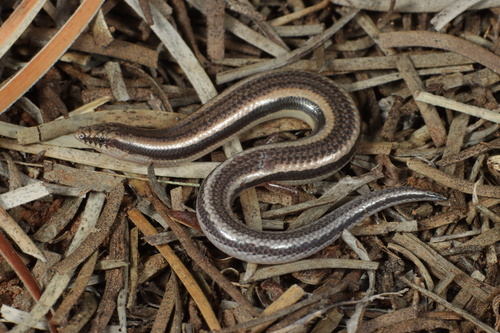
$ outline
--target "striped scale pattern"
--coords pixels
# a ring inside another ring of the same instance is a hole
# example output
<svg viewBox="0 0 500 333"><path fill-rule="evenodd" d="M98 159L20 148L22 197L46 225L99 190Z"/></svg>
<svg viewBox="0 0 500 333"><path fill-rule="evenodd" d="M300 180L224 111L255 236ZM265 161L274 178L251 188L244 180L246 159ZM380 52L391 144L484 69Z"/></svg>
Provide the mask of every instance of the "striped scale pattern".
<svg viewBox="0 0 500 333"><path fill-rule="evenodd" d="M354 102L344 90L325 77L301 71L276 71L255 76L234 85L175 126L167 129L143 129L117 124L104 124L82 128L74 134L77 138L98 150L114 157L144 164L152 163L157 166L175 165L199 158L257 124L276 118L295 117L303 120L311 126L312 134L295 142L283 142L249 149L229 158L215 169L204 181L200 189L197 202L197 215L201 226L208 239L221 250L234 257L251 262L266 264L287 262L306 257L323 248L337 238L344 229L350 227L366 217L392 205L419 200L444 200L442 196L433 193L411 188L400 188L376 192L358 199L321 218L308 226L279 233L253 230L247 227L237 219L231 209L234 199L246 188L270 181L292 183L322 178L331 174L348 162L352 156L360 134L360 118Z"/></svg>

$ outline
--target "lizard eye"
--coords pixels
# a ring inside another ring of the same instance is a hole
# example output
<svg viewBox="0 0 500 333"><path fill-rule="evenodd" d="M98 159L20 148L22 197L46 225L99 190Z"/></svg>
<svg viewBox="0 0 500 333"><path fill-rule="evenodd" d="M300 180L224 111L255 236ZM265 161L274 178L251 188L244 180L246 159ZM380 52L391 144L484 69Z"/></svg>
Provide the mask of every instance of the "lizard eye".
<svg viewBox="0 0 500 333"><path fill-rule="evenodd" d="M79 140L83 142L85 142L89 141L90 135L85 130L81 129L79 129L79 130L75 132L75 137Z"/></svg>

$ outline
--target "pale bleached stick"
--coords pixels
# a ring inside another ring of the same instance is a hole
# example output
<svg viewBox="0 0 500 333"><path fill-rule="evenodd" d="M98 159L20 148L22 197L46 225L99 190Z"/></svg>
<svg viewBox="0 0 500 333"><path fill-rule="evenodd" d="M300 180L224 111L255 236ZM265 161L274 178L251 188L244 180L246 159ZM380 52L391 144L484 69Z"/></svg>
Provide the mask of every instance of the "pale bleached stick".
<svg viewBox="0 0 500 333"><path fill-rule="evenodd" d="M419 101L446 108L461 112L496 123L500 123L500 113L499 113L486 109L458 102L454 100L439 96L424 91L420 91L414 96L417 101Z"/></svg>
<svg viewBox="0 0 500 333"><path fill-rule="evenodd" d="M442 10L431 19L431 24L433 24L436 31L440 31L445 25L463 12L482 0L457 0L452 3Z"/></svg>
<svg viewBox="0 0 500 333"><path fill-rule="evenodd" d="M421 0L417 1L413 0L399 0L394 2L393 12L398 13L398 12L413 13L424 13L439 12L457 0ZM334 4L344 6L372 11L376 11L387 12L391 6L392 0L366 1L367 0L329 0ZM498 7L500 4L500 0L484 0L479 3L469 8L469 9L474 10L494 7Z"/></svg>

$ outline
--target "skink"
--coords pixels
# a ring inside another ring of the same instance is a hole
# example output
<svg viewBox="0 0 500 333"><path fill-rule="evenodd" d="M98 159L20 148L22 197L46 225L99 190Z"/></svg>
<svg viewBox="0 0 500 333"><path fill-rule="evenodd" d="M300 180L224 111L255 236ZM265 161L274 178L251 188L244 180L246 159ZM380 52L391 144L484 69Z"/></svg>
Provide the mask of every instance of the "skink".
<svg viewBox="0 0 500 333"><path fill-rule="evenodd" d="M265 182L302 183L306 180L320 179L330 175L347 163L353 156L360 132L360 117L354 102L346 92L332 81L322 76L300 71L277 71L258 75L234 85L175 126L167 129L142 129L114 123L108 123L82 128L75 133L76 138L99 151L117 158L144 164L152 163L156 166L165 166L179 164L197 159L258 124L275 118L294 117L305 121L312 129L311 135L296 141L277 143L249 149L231 157L217 167L204 181L199 191L197 203L197 215L203 231L209 240L221 250L234 257L254 263L271 264L288 262L307 257L325 247L339 237L342 231L376 212L397 204L422 200L437 201L447 199L439 194L410 187L393 188L372 193L354 200L308 225L297 229L280 232L255 231L240 222L232 211L232 202L245 189Z"/></svg>

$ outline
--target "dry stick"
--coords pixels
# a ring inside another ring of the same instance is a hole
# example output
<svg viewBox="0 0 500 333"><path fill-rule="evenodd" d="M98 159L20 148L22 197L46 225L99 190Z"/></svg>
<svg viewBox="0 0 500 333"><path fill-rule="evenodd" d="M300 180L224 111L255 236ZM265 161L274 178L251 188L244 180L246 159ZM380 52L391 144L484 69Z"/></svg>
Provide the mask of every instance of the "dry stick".
<svg viewBox="0 0 500 333"><path fill-rule="evenodd" d="M305 8L299 11L294 12L290 14L279 17L269 22L272 26L281 26L308 15L316 11L323 9L329 5L330 1L328 0L323 0L323 1L315 5L308 7Z"/></svg>
<svg viewBox="0 0 500 333"><path fill-rule="evenodd" d="M148 1L141 1L139 0L139 4L146 23L150 26L154 25L154 23L152 15L151 8Z"/></svg>
<svg viewBox="0 0 500 333"><path fill-rule="evenodd" d="M75 269L71 269L64 275L58 273L54 274L51 280L46 287L38 302L32 308L28 317L9 332L16 333L25 332L37 323L46 313L50 311L55 303L59 299L69 283ZM116 195L116 190L109 192L108 201L104 206L95 227L101 231L98 233L94 233L92 237L88 237L88 232L86 236L84 231L78 229L68 249L68 257L76 251L81 253L80 248L84 247L86 242L89 238L106 236L105 230L108 219L114 221L120 205L123 199L120 195ZM82 236L87 237L82 241ZM121 186L122 193L123 195L123 186ZM98 245L102 242L97 240Z"/></svg>
<svg viewBox="0 0 500 333"><path fill-rule="evenodd" d="M42 48L28 64L19 71L5 84L0 89L0 113L4 112L7 108L19 98L34 84L38 81L69 47L98 11L104 0L84 0L75 12L49 43Z"/></svg>
<svg viewBox="0 0 500 333"><path fill-rule="evenodd" d="M496 139L489 142L482 142L473 146L463 150L457 153L441 159L440 161L436 162L436 165L443 167L448 165L462 161L473 156L488 152L493 149L500 149L500 139Z"/></svg>
<svg viewBox="0 0 500 333"><path fill-rule="evenodd" d="M41 295L41 290L36 280L28 269L19 255L12 246L8 239L0 231L0 253L17 275L26 287L34 300L38 300Z"/></svg>
<svg viewBox="0 0 500 333"><path fill-rule="evenodd" d="M105 327L109 322L115 310L120 313L119 304L122 299L119 295L120 289L124 287L124 267L119 267L112 269L105 270L105 284L98 307L92 319L89 323L88 333L97 333L105 331ZM117 220L113 229L110 233L108 249L109 252L107 260L124 260L128 249L125 239L126 229L128 224L124 215L121 215Z"/></svg>
<svg viewBox="0 0 500 333"><path fill-rule="evenodd" d="M442 256L426 243L417 238L414 234L410 233L400 234L402 233L396 233L392 239L393 242L408 249L420 259L425 262L427 267L432 267L432 274L440 279L444 279L450 273L455 274L454 282L463 289L463 291L469 293L468 298L473 296L482 302L488 302L492 297L498 293L498 288L473 278Z"/></svg>
<svg viewBox="0 0 500 333"><path fill-rule="evenodd" d="M246 43L274 56L278 56L287 53L288 50L277 44L271 40L266 38L262 35L228 14L225 14L225 29L246 42ZM206 0L188 0L189 3L206 16Z"/></svg>
<svg viewBox="0 0 500 333"><path fill-rule="evenodd" d="M95 267L97 260L99 251L96 250L89 258L82 267L75 280L75 282L71 290L64 298L61 304L58 306L57 311L51 321L52 324L58 326L66 326L68 319L69 313L77 303L79 299L83 293L91 277Z"/></svg>
<svg viewBox="0 0 500 333"><path fill-rule="evenodd" d="M14 44L29 25L41 9L45 2L44 0L26 0L22 2L3 24L0 28L0 58L2 58L10 47Z"/></svg>
<svg viewBox="0 0 500 333"><path fill-rule="evenodd" d="M375 90L371 89L365 92L368 105L371 107L367 111L371 114L369 123L371 128L378 127L381 122L381 109L379 106L378 101L375 95ZM359 13L355 18L356 21L368 34L369 39L374 41L372 35L378 35L379 31L376 26L374 22L364 13ZM356 81L361 81L369 79L369 75L365 72L358 72L354 73ZM346 58L354 58L358 56L354 53L350 52L346 52L345 55ZM395 54L395 51L391 50L390 55ZM387 52L383 50L383 52L387 54Z"/></svg>
<svg viewBox="0 0 500 333"><path fill-rule="evenodd" d="M500 113L492 111L487 109L465 104L442 96L438 96L424 91L418 91L415 95L415 100L423 102L430 104L439 106L457 111L493 122L500 124Z"/></svg>
<svg viewBox="0 0 500 333"><path fill-rule="evenodd" d="M306 271L320 269L327 269L338 268L353 269L373 271L377 270L379 267L379 263L365 259L358 260L356 259L326 258L316 258L312 259L307 259L285 264L267 266L259 269L248 279L243 282L254 282L274 277L302 271Z"/></svg>
<svg viewBox="0 0 500 333"><path fill-rule="evenodd" d="M430 22L434 27L438 31L442 29L445 25L451 21L456 17L469 8L477 3L483 0L457 0L452 3L437 14L432 18Z"/></svg>
<svg viewBox="0 0 500 333"><path fill-rule="evenodd" d="M380 11L386 13L391 7L393 3L392 11L397 13L401 12L408 13L427 13L440 11L457 0L427 0L423 1L407 0L380 0L376 1L356 0L329 0L336 5L346 6L371 11ZM474 10L500 6L500 0L484 0L470 8Z"/></svg>
<svg viewBox="0 0 500 333"><path fill-rule="evenodd" d="M113 96L116 101L121 102L125 102L130 100L130 96L127 91L127 88L125 84L122 71L120 65L115 61L108 61L103 66L106 72L110 86L111 91Z"/></svg>
<svg viewBox="0 0 500 333"><path fill-rule="evenodd" d="M380 315L375 318L365 321L361 327L360 326L359 332L382 332L386 329L392 325L406 321L417 319L420 312L416 310L413 306L408 306L408 307L395 310L385 314Z"/></svg>
<svg viewBox="0 0 500 333"><path fill-rule="evenodd" d="M139 267L140 261L139 240L140 236L139 234L139 230L136 226L132 228L129 228L129 238L127 242L129 243L129 253L128 258L129 264L126 291L127 289L127 300L126 307L131 308L136 305L137 301L137 297L139 294L138 290L139 288Z"/></svg>
<svg viewBox="0 0 500 333"><path fill-rule="evenodd" d="M176 60L203 103L205 103L217 95L217 91L212 84L209 77L185 42L171 23L160 12L151 2L152 16L153 14L154 24L151 28L167 49L172 57ZM142 17L138 0L124 0L138 15Z"/></svg>
<svg viewBox="0 0 500 333"><path fill-rule="evenodd" d="M384 33L380 35L380 44L385 47L426 47L443 49L457 53L467 57L489 68L495 72L500 74L500 57L495 54L476 44L455 36L448 35L435 32L419 31L406 31L402 32L396 32Z"/></svg>
<svg viewBox="0 0 500 333"><path fill-rule="evenodd" d="M43 9L52 20L55 21L57 16L57 11L54 5L49 1L44 1ZM111 0L110 2L112 2Z"/></svg>
<svg viewBox="0 0 500 333"><path fill-rule="evenodd" d="M146 80L150 85L152 90L156 93L163 104L166 112L174 112L169 100L167 93L162 89L158 82L154 80L151 76L137 66L126 63L122 65L128 70L139 76L141 78Z"/></svg>
<svg viewBox="0 0 500 333"><path fill-rule="evenodd" d="M424 288L423 288L412 282L403 276L399 276L399 279L414 289L442 305L461 316L465 319L468 320L478 327L486 332L494 333L498 333L497 331L480 321L474 317L464 310L448 302L444 299Z"/></svg>
<svg viewBox="0 0 500 333"><path fill-rule="evenodd" d="M95 20L93 20L93 24L90 26L92 33L94 39L96 44L102 47L109 47L111 43L112 43L114 39L109 27L105 20L104 15L101 10L96 16Z"/></svg>
<svg viewBox="0 0 500 333"><path fill-rule="evenodd" d="M219 60L224 58L225 52L224 43L225 39L224 32L225 32L224 21L225 7L224 0L210 0L206 2L206 9L207 13L206 17L207 33L207 55L210 60Z"/></svg>
<svg viewBox="0 0 500 333"><path fill-rule="evenodd" d="M80 264L93 254L93 252L100 246L107 236L118 214L120 206L123 200L124 192L124 187L122 183L117 183L108 195L107 203L101 214L95 226L95 229L100 231L88 237L80 244L81 245L64 259L51 268L61 274L67 274L73 271Z"/></svg>
<svg viewBox="0 0 500 333"><path fill-rule="evenodd" d="M71 45L69 49L88 53L104 55L110 58L115 58L143 65L148 67L157 68L158 62L158 51L145 47L139 44L124 41L117 39L113 40L108 47L100 46L102 45L96 43L93 36L87 33L82 33ZM26 38L28 38L31 46L45 46L58 32L54 29L39 28L31 26L27 30Z"/></svg>
<svg viewBox="0 0 500 333"><path fill-rule="evenodd" d="M208 325L212 330L216 329L220 329L220 325L207 298L192 275L174 251L168 244L156 246L161 253L169 263L175 273L180 279L197 305ZM145 217L136 209L132 209L127 212L129 217L145 236L155 235L157 232Z"/></svg>
<svg viewBox="0 0 500 333"><path fill-rule="evenodd" d="M326 68L327 71L342 72L340 73L357 71L393 69L396 68L396 61L400 55L396 55L394 56L370 56L355 58L348 58L327 59ZM437 51L424 54L419 54L401 53L403 54L407 54L416 67L420 69L452 66L457 65L464 65L474 63L474 61L462 55L451 52L445 52ZM295 65L300 68L314 68L311 64L312 60L303 60Z"/></svg>
<svg viewBox="0 0 500 333"><path fill-rule="evenodd" d="M175 306L174 295L177 289L177 279L175 274L171 274L170 278L167 283L164 294L157 312L155 319L151 328L151 333L162 333L167 331L167 326Z"/></svg>
<svg viewBox="0 0 500 333"><path fill-rule="evenodd" d="M366 12L361 12L355 17L356 21L374 42L378 44L379 42L378 36L382 33L376 24ZM390 48L385 48L379 45L380 48L385 55L389 56L393 56L397 54L397 52Z"/></svg>
<svg viewBox="0 0 500 333"><path fill-rule="evenodd" d="M423 118L435 145L439 147L446 143L446 130L440 118L436 108L432 105L421 102L416 102L418 108ZM403 78L413 96L415 96L418 91L422 91L424 88L424 84L420 78L409 56L403 55L396 60L398 70Z"/></svg>
<svg viewBox="0 0 500 333"><path fill-rule="evenodd" d="M184 36L188 45L193 51L196 57L201 64L205 66L207 64L207 60L203 54L199 50L195 35L192 28L191 24L190 19L187 12L186 3L182 0L173 0L168 3L173 7L176 19L180 29Z"/></svg>
<svg viewBox="0 0 500 333"><path fill-rule="evenodd" d="M170 199L165 194L165 190L160 184L157 178L156 178L153 164L149 164L147 169L148 173L148 177L150 185L152 191L156 196L168 209L172 209L172 203Z"/></svg>
<svg viewBox="0 0 500 333"><path fill-rule="evenodd" d="M192 259L196 263L223 289L245 310L254 315L258 315L259 313L248 300L241 293L238 289L229 282L225 276L220 273L220 271L210 264L208 260L200 251L193 242L190 237L181 226L170 218L164 207L159 200L153 194L148 187L147 193L143 193L153 205L155 209L160 215L169 225L172 230L176 235L185 250ZM137 190L140 186L133 186ZM131 180L130 184L135 184Z"/></svg>
<svg viewBox="0 0 500 333"><path fill-rule="evenodd" d="M403 255L409 259L415 265L419 272L422 276L426 284L428 289L434 290L435 285L431 275L425 264L409 249L403 246L393 243L388 243L387 249L397 252Z"/></svg>
<svg viewBox="0 0 500 333"><path fill-rule="evenodd" d="M453 117L451 122L447 139L447 142L442 156L445 158L454 154L460 152L462 146L464 142L464 138L466 134L467 124L469 121L469 115L462 113L460 113ZM451 175L455 175L455 171L457 167L457 164L454 164L440 169L447 174Z"/></svg>
<svg viewBox="0 0 500 333"><path fill-rule="evenodd" d="M354 271L350 273L334 287L321 294L316 294L302 301L286 307L269 315L264 315L259 317L233 326L228 328L222 329L219 333L239 332L277 319L292 313L303 308L325 300L334 295L345 290L347 288L353 283L351 277L359 275L358 271Z"/></svg>
<svg viewBox="0 0 500 333"><path fill-rule="evenodd" d="M237 0L227 0L226 3L227 8L235 12L246 16L254 21L264 21L266 20L266 16L257 11L253 6L248 0L242 0L241 2Z"/></svg>
<svg viewBox="0 0 500 333"><path fill-rule="evenodd" d="M256 10L248 0L240 0L243 2L239 2L235 0L230 0L225 2L228 8L236 12L244 15L252 19L252 20L259 28L265 36L275 43L283 47L286 51L290 51L288 46L281 38L277 31L271 26L270 22L266 21L266 17Z"/></svg>
<svg viewBox="0 0 500 333"><path fill-rule="evenodd" d="M262 312L262 316L268 315L280 310L288 306L292 305L296 303L304 296L305 292L302 288L295 284L294 284L279 296L279 298L274 301ZM259 333L263 331L273 323L269 322L264 324L256 326L252 328L251 333Z"/></svg>
<svg viewBox="0 0 500 333"><path fill-rule="evenodd" d="M279 68L295 61L307 54L311 52L329 39L355 16L358 12L358 10L354 9L344 15L335 23L321 34L312 38L301 47L295 50L273 59L242 67L236 70L232 70L221 73L217 75L217 82L220 84L245 77L267 70Z"/></svg>
<svg viewBox="0 0 500 333"><path fill-rule="evenodd" d="M3 207L0 207L0 229L3 230L20 249L24 253L32 256L42 261L42 262L46 262L47 260L44 255L36 245L32 239L27 235L21 227L10 215Z"/></svg>
<svg viewBox="0 0 500 333"><path fill-rule="evenodd" d="M19 278L23 283L34 300L38 301L41 296L41 290L37 281L24 263L20 256L12 246L7 238L0 232L0 253L8 264L9 264ZM57 331L53 324L49 322L50 331L55 332ZM48 312L46 316L48 320L50 320L51 314Z"/></svg>
<svg viewBox="0 0 500 333"><path fill-rule="evenodd" d="M450 176L439 170L417 159L413 158L407 161L407 165L410 170L420 173L433 180L443 185L457 190L461 192L471 194L475 193L479 196L482 196L496 198L500 198L500 186L486 185L477 185L470 181Z"/></svg>

